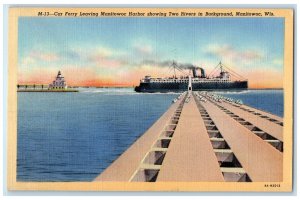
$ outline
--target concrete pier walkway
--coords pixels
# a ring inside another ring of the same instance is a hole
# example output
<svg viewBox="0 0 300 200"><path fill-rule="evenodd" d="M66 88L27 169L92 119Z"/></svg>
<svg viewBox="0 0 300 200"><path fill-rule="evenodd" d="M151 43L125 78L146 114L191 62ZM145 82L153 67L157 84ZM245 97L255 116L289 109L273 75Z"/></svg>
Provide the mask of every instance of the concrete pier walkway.
<svg viewBox="0 0 300 200"><path fill-rule="evenodd" d="M141 162L149 152L155 144L153 144L159 142L157 138L161 137L161 145L165 145L169 138L174 132L172 125L168 126L168 124L172 124L171 119L179 105L184 102L183 96L180 100L173 104L171 106L141 137L128 149L101 174L94 181L130 181L136 171L141 168L141 169L146 168L146 165ZM156 170L158 166L152 166L148 165L147 169L151 169ZM174 118L174 124L176 120L179 118Z"/></svg>
<svg viewBox="0 0 300 200"><path fill-rule="evenodd" d="M157 181L224 181L220 167L209 138L204 122L201 117L200 112L198 112L196 102L192 96L190 102L183 107L182 113L171 143L169 147L158 176Z"/></svg>
<svg viewBox="0 0 300 200"><path fill-rule="evenodd" d="M225 113L209 101L202 104L207 111L210 115L215 124L228 144L238 160L245 170L252 181L282 181L282 170L283 160L282 153L276 149L271 145L257 136L248 129L231 117ZM245 118L248 120L250 118Z"/></svg>
<svg viewBox="0 0 300 200"><path fill-rule="evenodd" d="M281 142L283 139L283 127L276 123L274 123L271 121L265 118L261 118L260 115L256 115L252 112L245 111L238 107L236 107L228 103L224 102L221 106L227 109L240 117L240 118L247 119L247 121L254 125L254 126L258 127L263 131L280 140ZM275 118L274 115L272 115L272 118Z"/></svg>
<svg viewBox="0 0 300 200"><path fill-rule="evenodd" d="M180 95L163 115L128 149L103 172L94 181L152 182L184 181L185 182L222 182L226 181L230 182L281 181L283 176L283 147L284 143L282 134L283 128L283 122L281 118L266 112L243 105L222 100L215 100L209 93L205 93L188 91Z"/></svg>

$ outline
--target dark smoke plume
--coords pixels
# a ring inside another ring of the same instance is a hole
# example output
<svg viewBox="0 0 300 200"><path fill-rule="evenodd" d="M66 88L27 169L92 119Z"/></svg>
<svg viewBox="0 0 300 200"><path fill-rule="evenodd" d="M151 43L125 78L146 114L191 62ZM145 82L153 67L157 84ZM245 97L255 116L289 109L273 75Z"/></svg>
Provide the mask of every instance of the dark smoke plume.
<svg viewBox="0 0 300 200"><path fill-rule="evenodd" d="M171 60L161 61L149 60L145 60L140 63L144 64L153 65L160 67L171 67L173 63L173 61ZM179 63L175 61L174 61L178 67L179 67L183 69L194 69L192 68L200 69L200 67L198 67L192 64L188 63Z"/></svg>

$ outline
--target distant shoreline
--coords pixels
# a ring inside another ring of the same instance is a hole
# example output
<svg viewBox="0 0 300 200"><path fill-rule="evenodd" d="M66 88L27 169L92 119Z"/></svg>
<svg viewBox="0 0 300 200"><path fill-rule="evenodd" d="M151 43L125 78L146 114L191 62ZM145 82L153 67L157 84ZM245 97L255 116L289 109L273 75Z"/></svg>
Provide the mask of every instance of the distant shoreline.
<svg viewBox="0 0 300 200"><path fill-rule="evenodd" d="M240 89L243 90L283 90L283 88L249 88L247 89ZM133 88L131 87L71 87L74 88L119 88L117 89L124 88ZM232 90L234 90L233 88ZM221 92L221 89L220 90Z"/></svg>
<svg viewBox="0 0 300 200"><path fill-rule="evenodd" d="M283 88L248 88L248 90L283 90Z"/></svg>
<svg viewBox="0 0 300 200"><path fill-rule="evenodd" d="M37 89L22 89L20 90L20 89L16 91L18 92L80 92L77 90L72 89L58 90L53 90L43 89L45 90Z"/></svg>
<svg viewBox="0 0 300 200"><path fill-rule="evenodd" d="M74 89L76 90L78 88L106 88L104 89L109 88L116 88L120 89L125 88L134 88L134 86L69 86L69 89ZM243 89L246 90L283 90L283 88L249 88L247 89ZM33 90L35 89L29 88L28 87L27 91L29 90ZM44 90L41 91L45 91L46 87ZM23 88L22 91L23 93Z"/></svg>
<svg viewBox="0 0 300 200"><path fill-rule="evenodd" d="M70 88L134 88L131 86L126 87L122 87L116 86L117 87L112 87L102 86L104 87L100 86L70 86ZM247 88L249 89L244 89L247 90L283 90L283 88Z"/></svg>

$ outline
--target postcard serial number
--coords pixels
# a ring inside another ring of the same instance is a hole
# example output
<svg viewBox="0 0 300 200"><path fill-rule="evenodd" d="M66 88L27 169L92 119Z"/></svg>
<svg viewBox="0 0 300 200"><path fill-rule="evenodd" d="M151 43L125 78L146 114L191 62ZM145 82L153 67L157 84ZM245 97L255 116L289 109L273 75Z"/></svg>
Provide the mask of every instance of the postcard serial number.
<svg viewBox="0 0 300 200"><path fill-rule="evenodd" d="M264 187L271 187L269 188L281 187L281 185L279 184L265 184Z"/></svg>
<svg viewBox="0 0 300 200"><path fill-rule="evenodd" d="M88 12L90 13L79 12L81 13L73 12L38 12L38 14L36 15L41 16L67 16L71 17L84 16L98 16L98 13Z"/></svg>

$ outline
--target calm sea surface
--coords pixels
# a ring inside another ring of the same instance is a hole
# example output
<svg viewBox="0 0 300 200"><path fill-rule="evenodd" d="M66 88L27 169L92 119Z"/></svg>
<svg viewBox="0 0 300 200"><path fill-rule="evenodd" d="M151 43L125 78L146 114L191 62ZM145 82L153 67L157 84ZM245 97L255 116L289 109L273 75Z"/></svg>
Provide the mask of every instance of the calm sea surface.
<svg viewBox="0 0 300 200"><path fill-rule="evenodd" d="M88 88L90 89L82 89L77 93L18 93L18 134L17 177L18 181L91 181L105 169L153 124L167 109L171 104L172 99L179 95L174 93L168 94L143 94L135 93L132 88L116 89ZM283 117L283 90L250 90L241 93L229 92L223 92L219 94L241 99L246 104L273 113Z"/></svg>

